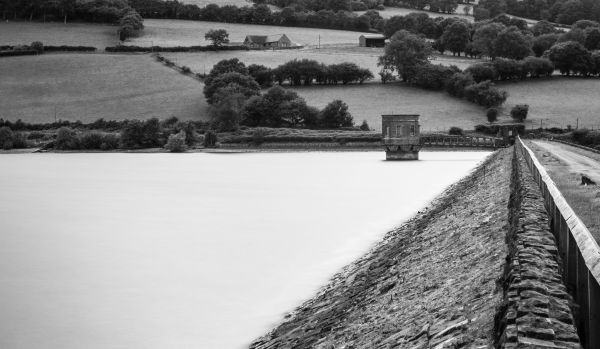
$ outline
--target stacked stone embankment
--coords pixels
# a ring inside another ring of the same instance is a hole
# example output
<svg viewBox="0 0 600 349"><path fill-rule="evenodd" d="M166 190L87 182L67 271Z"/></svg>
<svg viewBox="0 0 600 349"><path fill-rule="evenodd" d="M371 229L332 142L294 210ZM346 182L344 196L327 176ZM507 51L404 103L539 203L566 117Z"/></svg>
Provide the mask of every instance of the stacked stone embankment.
<svg viewBox="0 0 600 349"><path fill-rule="evenodd" d="M341 272L315 297L300 307L271 332L252 343L251 348L433 348L492 348L495 344L494 319L502 302L504 293L501 286L508 249L505 241L509 228L509 207L512 149L503 149L494 154L472 174L451 187L427 208L401 227L389 233L384 240L367 254Z"/></svg>
<svg viewBox="0 0 600 349"><path fill-rule="evenodd" d="M528 168L521 153L516 150L513 162L513 172L510 208L511 229L507 240L509 247L509 254L504 285L505 289L505 301L497 319L498 347L503 348L581 348L575 324L572 310L575 306L561 278L561 263L555 239L550 230L549 220L544 205L543 197Z"/></svg>

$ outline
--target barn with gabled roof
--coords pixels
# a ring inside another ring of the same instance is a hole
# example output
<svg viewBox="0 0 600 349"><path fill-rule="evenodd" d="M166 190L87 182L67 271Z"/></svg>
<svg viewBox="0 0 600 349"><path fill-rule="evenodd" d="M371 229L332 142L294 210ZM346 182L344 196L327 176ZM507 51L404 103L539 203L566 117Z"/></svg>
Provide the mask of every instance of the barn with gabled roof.
<svg viewBox="0 0 600 349"><path fill-rule="evenodd" d="M284 34L279 34L275 35L247 35L244 41L244 46L255 48L287 48L292 46L291 40Z"/></svg>

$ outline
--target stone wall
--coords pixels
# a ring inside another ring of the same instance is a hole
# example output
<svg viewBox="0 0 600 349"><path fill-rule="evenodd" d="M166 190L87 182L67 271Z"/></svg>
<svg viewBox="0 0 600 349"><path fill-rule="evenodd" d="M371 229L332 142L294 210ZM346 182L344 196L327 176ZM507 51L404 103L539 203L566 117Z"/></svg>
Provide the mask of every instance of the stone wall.
<svg viewBox="0 0 600 349"><path fill-rule="evenodd" d="M470 175L452 186L429 206L403 225L389 233L384 240L363 257L343 270L313 298L290 314L272 331L252 343L251 349L295 348L338 349L378 348L427 349L458 348L492 348L494 344L494 317L503 300L503 290L498 285L504 273L507 250L505 241L508 228L510 185L512 150L504 149L497 152Z"/></svg>
<svg viewBox="0 0 600 349"><path fill-rule="evenodd" d="M550 230L548 216L545 210L543 197L526 165L523 156L519 151L515 151L511 188L511 198L509 206L511 228L507 239L509 253L504 282L505 297L503 305L496 318L497 348L581 348L574 320L572 308L576 307L561 278L561 263L555 239Z"/></svg>

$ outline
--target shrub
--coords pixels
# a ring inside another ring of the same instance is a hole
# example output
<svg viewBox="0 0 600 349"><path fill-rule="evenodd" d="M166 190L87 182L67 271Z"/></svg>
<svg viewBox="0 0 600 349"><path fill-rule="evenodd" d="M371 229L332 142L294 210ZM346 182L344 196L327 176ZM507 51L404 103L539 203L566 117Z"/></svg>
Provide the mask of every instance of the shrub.
<svg viewBox="0 0 600 349"><path fill-rule="evenodd" d="M390 71L385 69L382 69L379 73L381 80L383 84L387 83L389 81L394 81L396 78L394 74Z"/></svg>
<svg viewBox="0 0 600 349"><path fill-rule="evenodd" d="M366 131L370 131L370 128L366 120L363 120L363 121L359 128L361 129L359 130Z"/></svg>
<svg viewBox="0 0 600 349"><path fill-rule="evenodd" d="M184 152L186 149L186 136L184 131L180 131L180 132L175 134L171 134L168 138L165 148L169 150L171 152Z"/></svg>
<svg viewBox="0 0 600 349"><path fill-rule="evenodd" d="M449 67L440 65L426 64L416 67L415 74L411 80L411 83L417 86L425 89L440 90L444 89L447 80L456 73L461 72L458 68L453 66Z"/></svg>
<svg viewBox="0 0 600 349"><path fill-rule="evenodd" d="M451 135L463 135L463 129L458 127L451 127L448 132Z"/></svg>
<svg viewBox="0 0 600 349"><path fill-rule="evenodd" d="M209 130L205 132L204 137L204 146L208 148L217 146L216 145L218 140L217 138L217 134L213 131Z"/></svg>
<svg viewBox="0 0 600 349"><path fill-rule="evenodd" d="M101 146L103 142L103 134L96 132L87 132L82 135L79 139L79 144L81 149L90 149L88 150L97 149L101 149Z"/></svg>
<svg viewBox="0 0 600 349"><path fill-rule="evenodd" d="M523 61L524 69L532 78L536 78L542 76L551 76L554 71L554 65L549 59L537 57L528 57Z"/></svg>
<svg viewBox="0 0 600 349"><path fill-rule="evenodd" d="M92 131L91 132L87 132L81 135L78 140L80 149L91 150L110 150L118 148L119 144L119 137L113 134L106 134L98 132Z"/></svg>
<svg viewBox="0 0 600 349"><path fill-rule="evenodd" d="M493 67L497 74L497 77L501 80L505 80L522 78L526 77L526 70L524 73L523 64L519 61L513 59L497 58L492 63ZM525 76L522 74L525 73Z"/></svg>
<svg viewBox="0 0 600 349"><path fill-rule="evenodd" d="M465 89L469 86L475 83L472 76L468 73L455 73L450 77L446 83L446 91L451 95L462 99L465 95Z"/></svg>
<svg viewBox="0 0 600 349"><path fill-rule="evenodd" d="M472 85L468 86L465 90L465 95L466 99L470 101L488 108L500 105L506 101L508 95L505 91L501 91L494 87L494 85L489 81L485 81Z"/></svg>
<svg viewBox="0 0 600 349"><path fill-rule="evenodd" d="M465 70L465 73L470 73L474 81L478 83L488 80L495 80L497 77L497 73L495 69L491 64L487 63L478 63L472 65Z"/></svg>
<svg viewBox="0 0 600 349"><path fill-rule="evenodd" d="M28 134L27 139L36 140L42 139L46 138L46 134L42 132L37 131L33 131Z"/></svg>
<svg viewBox="0 0 600 349"><path fill-rule="evenodd" d="M256 128L258 129L255 129L252 135L252 143L257 146L262 144L265 140L266 131L265 130L261 128Z"/></svg>
<svg viewBox="0 0 600 349"><path fill-rule="evenodd" d="M319 126L323 128L334 129L353 126L353 116L349 113L347 104L340 100L334 100L327 105L319 114Z"/></svg>
<svg viewBox="0 0 600 349"><path fill-rule="evenodd" d="M57 131L57 136L54 143L54 148L60 150L76 150L80 148L79 141L76 132L71 129L67 127L62 127Z"/></svg>
<svg viewBox="0 0 600 349"><path fill-rule="evenodd" d="M36 51L38 54L42 54L44 51L44 46L42 42L38 41L35 41L31 43L30 47L31 49Z"/></svg>
<svg viewBox="0 0 600 349"><path fill-rule="evenodd" d="M128 122L123 129L120 136L121 142L125 148L146 148L158 146L160 145L159 136L160 127L158 119L154 118L145 121L133 120Z"/></svg>
<svg viewBox="0 0 600 349"><path fill-rule="evenodd" d="M526 118L528 113L529 107L529 105L525 104L518 104L520 105L516 105L511 109L510 113L512 118L519 122L523 122Z"/></svg>
<svg viewBox="0 0 600 349"><path fill-rule="evenodd" d="M486 110L486 115L488 122L492 123L496 121L497 121L498 110L495 108L490 108Z"/></svg>
<svg viewBox="0 0 600 349"><path fill-rule="evenodd" d="M5 126L0 128L0 147L5 150L9 150L13 148L13 142L14 134L12 130L8 127Z"/></svg>
<svg viewBox="0 0 600 349"><path fill-rule="evenodd" d="M113 134L104 134L102 142L100 146L100 149L105 151L107 150L111 150L119 148L119 144L120 140L118 136Z"/></svg>
<svg viewBox="0 0 600 349"><path fill-rule="evenodd" d="M491 135L493 135L497 134L499 129L498 126L494 125L490 126L484 125L476 125L475 127L475 131L479 133Z"/></svg>
<svg viewBox="0 0 600 349"><path fill-rule="evenodd" d="M181 69L182 73L187 74L191 73L191 69L190 68L186 66L182 66Z"/></svg>

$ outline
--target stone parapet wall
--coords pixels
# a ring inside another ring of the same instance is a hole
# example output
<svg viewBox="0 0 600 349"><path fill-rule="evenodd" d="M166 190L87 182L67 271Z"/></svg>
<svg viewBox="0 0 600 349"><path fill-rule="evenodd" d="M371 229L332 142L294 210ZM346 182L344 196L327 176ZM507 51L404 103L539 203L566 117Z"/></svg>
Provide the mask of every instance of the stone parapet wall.
<svg viewBox="0 0 600 349"><path fill-rule="evenodd" d="M497 325L496 329L498 337L497 348L581 348L572 310L575 306L562 280L561 273L561 262L554 236L550 230L550 223L544 205L544 199L534 180L520 151L515 151L511 188L510 215L511 228L508 236L509 254L504 283L505 297L503 306L497 316Z"/></svg>

